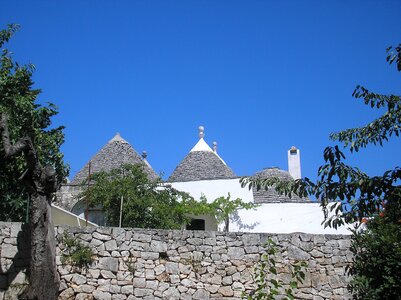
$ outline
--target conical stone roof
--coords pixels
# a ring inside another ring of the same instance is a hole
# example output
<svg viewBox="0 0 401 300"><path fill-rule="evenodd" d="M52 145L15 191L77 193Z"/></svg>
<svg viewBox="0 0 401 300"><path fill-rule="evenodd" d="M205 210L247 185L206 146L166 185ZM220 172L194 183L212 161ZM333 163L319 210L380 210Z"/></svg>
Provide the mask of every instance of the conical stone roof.
<svg viewBox="0 0 401 300"><path fill-rule="evenodd" d="M144 161L130 144L117 133L105 146L94 155L90 161L91 167L90 169L92 174L103 171L106 172L110 172L111 170L119 168L126 164L140 164L150 180L155 180L159 177L149 164L144 162ZM79 185L87 178L89 170L89 161L74 177L70 184L75 185Z"/></svg>
<svg viewBox="0 0 401 300"><path fill-rule="evenodd" d="M253 189L254 203L293 203L308 202L312 202L307 198L301 198L294 194L292 194L291 198L285 195L281 195L276 192L274 187L270 187L266 190L262 189L258 191L255 189ZM276 167L272 167L270 168L266 168L259 172L255 173L254 177L262 179L270 178L275 177L279 178L279 179L288 181L290 180L294 180L288 171L283 170Z"/></svg>
<svg viewBox="0 0 401 300"><path fill-rule="evenodd" d="M234 173L219 156L215 150L212 150L204 140L203 127L199 126L199 136L200 138L198 142L184 159L177 166L168 180L170 182L182 182L203 180L224 179L229 179L238 177Z"/></svg>

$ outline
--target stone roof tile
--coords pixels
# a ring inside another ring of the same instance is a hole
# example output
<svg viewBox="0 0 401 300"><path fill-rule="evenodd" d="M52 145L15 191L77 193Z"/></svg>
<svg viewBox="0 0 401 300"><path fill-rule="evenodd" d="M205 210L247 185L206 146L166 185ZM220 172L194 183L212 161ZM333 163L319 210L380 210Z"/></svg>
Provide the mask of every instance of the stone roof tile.
<svg viewBox="0 0 401 300"><path fill-rule="evenodd" d="M266 190L262 189L258 191L255 189L253 189L254 202L257 203L298 203L311 202L310 198L301 198L296 195L292 194L291 198L287 197L289 196L281 195L276 192L274 187L270 187ZM280 169L276 167L267 168L259 172L255 173L254 177L262 179L272 177L276 177L283 180L294 180L289 172Z"/></svg>
<svg viewBox="0 0 401 300"><path fill-rule="evenodd" d="M90 161L91 165L91 174L103 171L108 172L114 169L119 168L123 165L128 164L138 164L142 165L145 172L150 180L155 180L159 177L151 167L143 161L143 160L131 145L118 134L105 145L105 146L94 155ZM89 161L74 177L70 184L75 185L79 185L87 178L89 170Z"/></svg>

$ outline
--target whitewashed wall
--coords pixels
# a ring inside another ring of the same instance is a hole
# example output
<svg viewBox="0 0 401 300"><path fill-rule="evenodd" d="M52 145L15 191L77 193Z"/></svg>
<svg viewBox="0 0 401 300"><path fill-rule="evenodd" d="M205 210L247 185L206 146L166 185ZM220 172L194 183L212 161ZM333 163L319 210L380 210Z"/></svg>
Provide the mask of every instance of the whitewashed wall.
<svg viewBox="0 0 401 300"><path fill-rule="evenodd" d="M253 210L239 210L237 218L232 219L230 223L230 231L268 232L273 233L284 233L301 232L315 234L351 234L347 227L341 227L338 229L326 228L321 224L323 220L323 213L319 203L266 203ZM242 188L238 178L236 179L208 180L185 182L175 182L170 184L176 189L187 192L198 200L203 194L210 203L217 198L223 196L227 196L229 192L232 199L240 198L246 202L253 202L253 192L246 187Z"/></svg>

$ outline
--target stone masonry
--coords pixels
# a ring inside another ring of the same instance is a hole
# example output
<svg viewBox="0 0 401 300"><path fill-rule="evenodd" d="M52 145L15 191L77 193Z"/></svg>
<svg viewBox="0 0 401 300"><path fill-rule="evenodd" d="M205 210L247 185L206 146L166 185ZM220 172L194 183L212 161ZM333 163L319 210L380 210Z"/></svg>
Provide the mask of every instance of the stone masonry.
<svg viewBox="0 0 401 300"><path fill-rule="evenodd" d="M279 276L286 283L289 279L289 266L292 261L303 260L308 264L305 281L296 292L296 297L300 299L350 299L346 286L350 280L345 274L345 267L352 259L349 236L333 235L315 235L299 233L287 234L243 233L138 229L100 227L96 228L55 227L58 242L57 261L61 282L59 299L97 299L101 300L148 299L240 299L243 292L249 293L255 288L253 270L264 250L264 243L270 237L280 246L276 259ZM20 231L21 223L0 223L1 262L0 279L0 299L16 299L26 285L25 271L27 262L23 246L23 236ZM60 263L64 246L61 241L65 231L93 249L94 255L94 262L86 268L81 269Z"/></svg>

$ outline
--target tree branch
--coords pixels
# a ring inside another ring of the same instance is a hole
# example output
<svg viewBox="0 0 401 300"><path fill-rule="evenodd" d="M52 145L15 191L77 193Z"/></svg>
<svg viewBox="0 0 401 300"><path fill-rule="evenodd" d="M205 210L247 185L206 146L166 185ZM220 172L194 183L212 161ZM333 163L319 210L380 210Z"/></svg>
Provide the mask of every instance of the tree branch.
<svg viewBox="0 0 401 300"><path fill-rule="evenodd" d="M8 127L8 123L7 116L5 113L1 113L0 116L0 131L2 139L5 155L5 159L21 154L24 151L28 149L28 145L27 140L26 138L22 138L18 140L15 144L11 144Z"/></svg>

